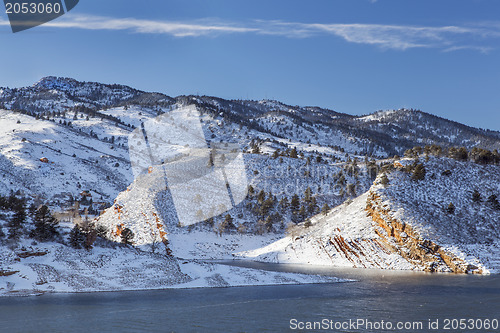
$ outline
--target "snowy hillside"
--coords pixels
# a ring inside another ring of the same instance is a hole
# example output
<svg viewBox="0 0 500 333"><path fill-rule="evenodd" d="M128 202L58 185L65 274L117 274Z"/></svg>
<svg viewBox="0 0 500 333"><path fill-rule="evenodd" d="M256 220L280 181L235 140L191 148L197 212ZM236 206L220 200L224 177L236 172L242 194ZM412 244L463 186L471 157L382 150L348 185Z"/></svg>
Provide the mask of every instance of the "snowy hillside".
<svg viewBox="0 0 500 333"><path fill-rule="evenodd" d="M263 261L286 263L306 263L339 266L379 268L478 273L500 272L500 206L496 198L500 195L500 167L496 165L479 165L475 163L457 161L453 159L431 157L422 163L426 171L423 179L415 180L410 171L404 169L402 165L413 165L415 160L395 161L396 167L388 168L385 173L387 181L382 181L382 174L367 193L330 211L325 215L321 214L312 219L310 224L302 224L291 230L289 236L261 248L237 253L240 257Z"/></svg>
<svg viewBox="0 0 500 333"><path fill-rule="evenodd" d="M50 200L61 205L84 190L92 190L98 201L110 201L133 180L128 160L128 154L125 148L118 144L111 144L90 135L90 131L101 133L114 133L117 141L125 142L127 131L119 128L114 128L110 125L95 119L89 120L75 120L73 127L58 124L57 117L54 121L38 120L29 116L10 111L0 110L0 121L2 128L0 135L0 167L3 177L0 181L0 193L7 194L12 190L16 191L20 190L31 196L41 197L45 200Z"/></svg>

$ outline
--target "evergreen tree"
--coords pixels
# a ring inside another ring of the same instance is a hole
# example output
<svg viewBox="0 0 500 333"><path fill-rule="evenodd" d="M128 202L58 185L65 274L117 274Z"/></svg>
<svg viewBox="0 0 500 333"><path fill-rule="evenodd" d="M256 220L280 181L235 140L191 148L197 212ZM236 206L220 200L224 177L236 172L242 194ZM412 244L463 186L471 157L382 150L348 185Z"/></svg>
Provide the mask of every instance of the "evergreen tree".
<svg viewBox="0 0 500 333"><path fill-rule="evenodd" d="M348 195L352 196L356 196L356 185L351 183L349 183L348 185L347 183L346 191Z"/></svg>
<svg viewBox="0 0 500 333"><path fill-rule="evenodd" d="M227 214L225 218L224 223L226 226L226 228L229 228L234 229L235 227L235 225L233 223L234 220L230 214Z"/></svg>
<svg viewBox="0 0 500 333"><path fill-rule="evenodd" d="M298 214L302 220L306 218L307 214L306 209L302 204L300 208L300 209L298 213Z"/></svg>
<svg viewBox="0 0 500 333"><path fill-rule="evenodd" d="M373 161L368 162L367 160L366 165L367 169L367 173L369 177L372 181L375 180L376 177L378 172L378 168L376 163L377 162Z"/></svg>
<svg viewBox="0 0 500 333"><path fill-rule="evenodd" d="M312 200L312 191L310 187L307 187L306 191L305 189L304 197L304 201L308 203Z"/></svg>
<svg viewBox="0 0 500 333"><path fill-rule="evenodd" d="M264 191L265 190L261 190L257 196L257 200L259 203L263 203L265 199L266 195Z"/></svg>
<svg viewBox="0 0 500 333"><path fill-rule="evenodd" d="M324 215L327 215L328 211L332 208L326 203L325 203L322 208L321 211Z"/></svg>
<svg viewBox="0 0 500 333"><path fill-rule="evenodd" d="M293 158L297 158L298 156L297 150L295 146L291 151L290 153L290 157Z"/></svg>
<svg viewBox="0 0 500 333"><path fill-rule="evenodd" d="M307 209L308 213L313 214L317 213L318 211L318 207L317 202L315 197L313 197L310 202Z"/></svg>
<svg viewBox="0 0 500 333"><path fill-rule="evenodd" d="M209 155L209 159L207 163L207 167L211 168L212 167L214 166L214 161L215 149L212 149Z"/></svg>
<svg viewBox="0 0 500 333"><path fill-rule="evenodd" d="M500 204L498 200L496 195L492 195L488 197L487 202L495 209L500 210Z"/></svg>
<svg viewBox="0 0 500 333"><path fill-rule="evenodd" d="M446 211L449 214L454 214L455 210L455 205L452 203L450 203L447 208Z"/></svg>
<svg viewBox="0 0 500 333"><path fill-rule="evenodd" d="M84 246L86 239L86 237L79 226L75 225L71 231L70 232L69 237L69 242L70 246L76 249L81 249L83 245Z"/></svg>
<svg viewBox="0 0 500 333"><path fill-rule="evenodd" d="M282 213L284 213L288 207L289 203L288 204L288 200L286 196L285 196L280 200L279 204L279 208Z"/></svg>
<svg viewBox="0 0 500 333"><path fill-rule="evenodd" d="M272 228L274 221L274 217L271 215L270 215L266 218L265 223L265 225L268 232L272 230Z"/></svg>
<svg viewBox="0 0 500 333"><path fill-rule="evenodd" d="M476 190L475 189L472 195L472 200L475 202L481 202L481 194Z"/></svg>
<svg viewBox="0 0 500 333"><path fill-rule="evenodd" d="M30 237L34 238L40 241L50 241L55 239L55 237L59 235L57 228L58 222L52 215L49 209L46 205L42 205L35 213L34 219L35 229L30 233Z"/></svg>
<svg viewBox="0 0 500 333"><path fill-rule="evenodd" d="M134 237L134 235L131 229L127 228L126 228L122 230L121 235L121 242L124 244L130 245L132 244L132 240Z"/></svg>
<svg viewBox="0 0 500 333"><path fill-rule="evenodd" d="M11 239L18 240L22 234L23 226L26 220L26 215L25 204L24 199L20 199L20 200L14 203L14 214L8 223L8 238Z"/></svg>
<svg viewBox="0 0 500 333"><path fill-rule="evenodd" d="M387 186L389 184L389 180L386 174L385 173L381 176L380 181L380 183L385 186Z"/></svg>
<svg viewBox="0 0 500 333"><path fill-rule="evenodd" d="M261 215L263 216L267 215L274 205L274 202L272 198L268 198L262 203L261 208Z"/></svg>
<svg viewBox="0 0 500 333"><path fill-rule="evenodd" d="M292 213L298 211L300 204L300 200L297 194L294 194L292 197L291 201L290 206Z"/></svg>
<svg viewBox="0 0 500 333"><path fill-rule="evenodd" d="M229 214L227 214L222 222L219 223L218 228L218 232L220 236L224 231L231 229L236 229L235 225L233 223L233 219L231 215Z"/></svg>
<svg viewBox="0 0 500 333"><path fill-rule="evenodd" d="M249 185L248 188L248 193L251 198L255 193L255 190L253 186L251 185Z"/></svg>
<svg viewBox="0 0 500 333"><path fill-rule="evenodd" d="M425 179L426 171L424 165L421 163L417 163L413 171L413 173L411 179L417 181Z"/></svg>

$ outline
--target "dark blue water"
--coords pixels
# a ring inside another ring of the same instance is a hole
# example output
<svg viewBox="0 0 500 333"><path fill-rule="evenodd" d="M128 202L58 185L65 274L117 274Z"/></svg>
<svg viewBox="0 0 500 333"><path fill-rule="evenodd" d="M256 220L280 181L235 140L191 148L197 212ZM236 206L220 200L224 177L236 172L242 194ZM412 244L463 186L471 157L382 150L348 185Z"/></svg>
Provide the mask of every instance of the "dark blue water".
<svg viewBox="0 0 500 333"><path fill-rule="evenodd" d="M53 294L34 297L0 298L0 332L285 332L290 331L290 320L295 318L299 322L309 322L327 320L331 323L362 319L374 324L382 322L422 322L423 329L399 330L403 332L500 332L500 330L443 330L444 319L500 319L500 279L499 275L485 276L467 276L363 270L345 270L276 265L244 264L274 270L313 272L355 279L359 282L328 284L223 288L213 289L171 290L74 294ZM393 332L398 330L368 329L364 327L330 330L337 332ZM440 330L431 330L427 328L429 320L439 320Z"/></svg>

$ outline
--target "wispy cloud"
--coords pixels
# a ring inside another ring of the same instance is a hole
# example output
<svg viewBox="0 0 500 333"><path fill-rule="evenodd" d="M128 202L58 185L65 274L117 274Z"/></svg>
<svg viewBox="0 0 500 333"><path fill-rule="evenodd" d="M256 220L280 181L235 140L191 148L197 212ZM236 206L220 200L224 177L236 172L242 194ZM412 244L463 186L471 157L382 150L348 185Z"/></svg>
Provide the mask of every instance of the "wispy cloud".
<svg viewBox="0 0 500 333"><path fill-rule="evenodd" d="M256 29L232 24L225 24L218 22L211 22L208 20L203 20L196 22L157 21L155 20L144 20L132 18L113 18L94 16L68 15L68 17L60 20L47 23L45 26L59 28L75 28L91 30L127 30L138 33L151 34L161 34L170 35L176 37L188 37L211 36L227 33L241 33L256 32Z"/></svg>
<svg viewBox="0 0 500 333"><path fill-rule="evenodd" d="M420 26L398 25L364 24L342 24L306 23L258 20L242 23L223 22L219 20L211 19L192 21L169 21L147 20L131 18L113 18L107 17L69 14L60 19L48 23L44 26L55 28L70 28L90 30L107 30L126 31L143 34L162 34L179 38L192 37L213 37L225 34L253 34L279 36L290 38L308 38L322 36L330 36L344 39L346 42L371 45L385 49L404 50L416 48L433 48L448 52L466 49L476 50L485 53L495 48L500 38L500 22L487 22L464 26ZM9 23L0 20L0 25L5 25Z"/></svg>

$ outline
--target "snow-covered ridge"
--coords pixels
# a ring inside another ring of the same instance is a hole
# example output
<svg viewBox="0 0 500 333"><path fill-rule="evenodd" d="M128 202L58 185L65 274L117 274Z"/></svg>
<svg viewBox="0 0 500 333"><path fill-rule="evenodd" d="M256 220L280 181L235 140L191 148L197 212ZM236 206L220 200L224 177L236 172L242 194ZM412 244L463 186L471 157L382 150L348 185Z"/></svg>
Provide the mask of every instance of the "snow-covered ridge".
<svg viewBox="0 0 500 333"><path fill-rule="evenodd" d="M309 133L308 141L341 148L351 153L370 154L383 157L388 156L401 155L405 150L417 145L438 144L445 146L463 146L470 148L477 146L489 149L500 149L500 132L476 129L420 111L406 109L377 112L367 116L354 116L318 107L307 107L293 106L277 101L265 100L259 101L237 100L225 100L221 98L206 96L180 96L173 98L164 94L144 92L127 86L116 84L105 84L94 82L82 82L69 78L47 77L30 87L10 89L0 87L0 107L3 103L6 109L18 109L39 114L54 111L63 111L80 105L98 111L104 108L127 105L140 105L165 108L178 104L183 105L194 104L213 116L217 116L240 125L252 126L261 131L270 131L272 135L287 139L291 136L295 140L301 138L300 133ZM287 118L288 124L281 126L279 130L271 126L265 119L279 115ZM323 138L333 137L328 143Z"/></svg>

